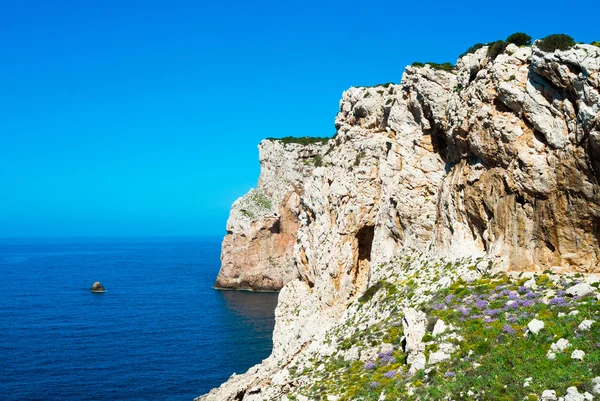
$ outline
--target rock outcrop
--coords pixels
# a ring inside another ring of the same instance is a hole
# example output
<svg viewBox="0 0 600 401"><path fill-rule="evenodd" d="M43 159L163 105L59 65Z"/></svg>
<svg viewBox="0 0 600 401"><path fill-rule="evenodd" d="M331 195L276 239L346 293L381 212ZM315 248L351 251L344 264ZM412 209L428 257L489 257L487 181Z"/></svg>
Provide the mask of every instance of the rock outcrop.
<svg viewBox="0 0 600 401"><path fill-rule="evenodd" d="M244 289L258 291L277 291L290 281L299 277L293 261L293 252L299 226L300 200L302 193L302 183L311 173L320 157L321 146L313 145L285 144L281 142L265 140L259 146L261 169L258 188L252 190L233 204L227 224L227 234L223 240L221 258L222 265L214 287L221 289Z"/></svg>
<svg viewBox="0 0 600 401"><path fill-rule="evenodd" d="M600 272L600 47L579 44L568 50L546 53L534 47L510 46L494 59L488 56L487 46L461 58L452 72L425 67L407 67L399 85L349 89L343 94L336 120L337 135L322 146L285 145L272 140L261 143L261 178L257 189L272 202L260 212L249 208L254 191L234 204L223 246L223 266L216 286L237 288L284 287L278 300L273 355L243 376L237 376L201 400L237 400L279 399L294 386L285 379L286 367L308 353L327 356L340 351L322 340L331 327L353 323L358 298L374 283L408 274L393 266L412 255L431 255L431 259L445 257L450 265L464 256L478 260L461 273L461 277L495 271ZM443 289L458 278L441 269L430 276ZM408 356L422 364L425 353L415 341ZM275 381L282 382L271 393L257 390ZM318 162L304 162L303 153L319 155Z"/></svg>
<svg viewBox="0 0 600 401"><path fill-rule="evenodd" d="M104 287L101 283L97 281L96 283L95 281L90 290L90 291L94 293L102 293L106 292L106 291Z"/></svg>

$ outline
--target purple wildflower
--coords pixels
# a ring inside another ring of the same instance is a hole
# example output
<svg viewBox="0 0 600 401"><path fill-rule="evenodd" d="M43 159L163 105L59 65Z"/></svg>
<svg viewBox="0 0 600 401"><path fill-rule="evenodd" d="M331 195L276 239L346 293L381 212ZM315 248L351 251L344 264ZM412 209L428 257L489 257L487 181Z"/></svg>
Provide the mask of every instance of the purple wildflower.
<svg viewBox="0 0 600 401"><path fill-rule="evenodd" d="M389 371L384 374L384 377L389 378L393 378L396 374L397 372L393 370Z"/></svg>
<svg viewBox="0 0 600 401"><path fill-rule="evenodd" d="M369 361L365 363L365 369L369 370L374 369L376 365L371 361Z"/></svg>
<svg viewBox="0 0 600 401"><path fill-rule="evenodd" d="M502 285L498 286L495 289L496 292L501 292L505 287Z"/></svg>
<svg viewBox="0 0 600 401"><path fill-rule="evenodd" d="M561 297L557 297L552 299L547 303L550 305L565 306L567 305L567 301L565 298Z"/></svg>
<svg viewBox="0 0 600 401"><path fill-rule="evenodd" d="M466 316L470 314L471 310L471 308L459 307L458 310L463 316Z"/></svg>
<svg viewBox="0 0 600 401"><path fill-rule="evenodd" d="M492 318L488 316L487 315L484 319L484 322L487 323L492 323L498 320L493 318Z"/></svg>
<svg viewBox="0 0 600 401"><path fill-rule="evenodd" d="M451 378L456 376L455 372L449 371L445 373L445 378Z"/></svg>
<svg viewBox="0 0 600 401"><path fill-rule="evenodd" d="M520 300L519 302L521 306L528 308L528 307L532 307L535 303L534 301L530 300Z"/></svg>
<svg viewBox="0 0 600 401"><path fill-rule="evenodd" d="M440 310L445 308L447 306L442 302L438 303L434 303L433 305L433 309L436 310Z"/></svg>
<svg viewBox="0 0 600 401"><path fill-rule="evenodd" d="M491 316L493 316L492 317L500 313L502 311L499 309L487 309L482 312L486 315Z"/></svg>
<svg viewBox="0 0 600 401"><path fill-rule="evenodd" d="M537 294L533 292L530 291L525 294L525 298L530 299L537 298Z"/></svg>
<svg viewBox="0 0 600 401"><path fill-rule="evenodd" d="M504 324L503 328L503 332L507 333L508 334L515 334L515 331L512 326L508 324Z"/></svg>
<svg viewBox="0 0 600 401"><path fill-rule="evenodd" d="M454 295L452 294L450 294L445 297L445 302L446 304L450 304L452 301L454 297Z"/></svg>
<svg viewBox="0 0 600 401"><path fill-rule="evenodd" d="M518 300L519 298L518 294L515 293L511 291L509 295L508 294L509 299L514 300Z"/></svg>
<svg viewBox="0 0 600 401"><path fill-rule="evenodd" d="M528 288L524 286L520 286L518 289L519 294L520 293L524 293L528 292Z"/></svg>
<svg viewBox="0 0 600 401"><path fill-rule="evenodd" d="M509 316L507 319L507 321L510 323L514 323L518 321L516 320L518 320L516 316Z"/></svg>
<svg viewBox="0 0 600 401"><path fill-rule="evenodd" d="M479 314L475 314L477 315L473 315L469 318L472 320L479 319L483 318L483 315Z"/></svg>
<svg viewBox="0 0 600 401"><path fill-rule="evenodd" d="M558 296L560 297L564 297L566 295L566 291L564 290L559 290L557 293Z"/></svg>
<svg viewBox="0 0 600 401"><path fill-rule="evenodd" d="M486 308L489 306L489 302L485 300L479 299L481 300L477 300L474 305L475 307L481 310Z"/></svg>
<svg viewBox="0 0 600 401"><path fill-rule="evenodd" d="M503 289L505 290L502 290L501 294L505 296L508 296L513 292L507 289Z"/></svg>
<svg viewBox="0 0 600 401"><path fill-rule="evenodd" d="M379 385L379 383L375 381L374 381L370 383L369 382L369 386L372 388L377 388Z"/></svg>

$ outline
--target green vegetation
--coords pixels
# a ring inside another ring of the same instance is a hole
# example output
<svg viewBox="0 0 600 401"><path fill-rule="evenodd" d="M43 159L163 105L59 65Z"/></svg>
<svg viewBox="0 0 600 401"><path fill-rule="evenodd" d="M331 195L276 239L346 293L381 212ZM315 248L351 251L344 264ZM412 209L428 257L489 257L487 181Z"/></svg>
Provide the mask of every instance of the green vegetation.
<svg viewBox="0 0 600 401"><path fill-rule="evenodd" d="M508 43L501 40L493 42L489 43L488 44L487 57L491 59L491 60L495 60L497 56L503 53L508 45Z"/></svg>
<svg viewBox="0 0 600 401"><path fill-rule="evenodd" d="M332 138L328 137L311 137L307 136L303 137L297 137L287 136L289 137L276 138L270 137L265 139L269 140L281 142L285 144L288 144L292 143L305 145L314 144L325 143Z"/></svg>
<svg viewBox="0 0 600 401"><path fill-rule="evenodd" d="M381 280L373 285L367 289L363 295L359 299L359 303L363 304L371 300L376 293L382 289L386 289L389 295L397 294L397 288L392 284L384 280Z"/></svg>
<svg viewBox="0 0 600 401"><path fill-rule="evenodd" d="M532 44L532 40L531 36L521 32L517 32L512 34L507 37L506 42L508 43L512 43L516 45L521 47L524 46L529 46Z"/></svg>
<svg viewBox="0 0 600 401"><path fill-rule="evenodd" d="M538 400L543 390L554 389L558 396L564 396L568 387L576 387L579 392L591 391L591 380L600 373L600 302L594 296L570 297L566 290L580 281L581 277L556 275L549 271L533 275L511 276L500 274L468 278L464 272L476 272L481 261L462 260L447 263L443 260L434 263L424 260L398 259L395 263L402 267L404 273L375 283L358 300L358 311L344 323L328 333L327 344L336 344L341 352L325 358L315 354L310 360L311 366L301 369L291 366L290 375L310 378L308 384L298 389L298 393L313 399L326 400L329 395L337 396L339 401L361 400L368 401L404 399L411 400L477 399L482 400ZM403 346L403 311L408 305L427 314L426 331L422 339L425 354L429 359L434 352L447 352L449 358L410 374ZM452 278L453 283L424 300L419 293L426 294L429 288L441 288L430 284L441 278ZM570 344L566 350L556 350L553 360L547 356L559 339L566 339ZM528 331L528 325L534 318L543 321L545 326L536 335ZM432 332L439 318L450 328L441 335ZM573 359L571 353L581 349L585 354L582 360ZM360 349L361 360L343 357ZM584 320L594 320L591 329L580 329ZM368 359L363 358L363 351L371 352ZM384 316L381 320L372 323L375 316ZM600 283L593 283L594 288L600 287Z"/></svg>
<svg viewBox="0 0 600 401"><path fill-rule="evenodd" d="M595 41L591 42L591 45L598 47L600 47L600 41Z"/></svg>
<svg viewBox="0 0 600 401"><path fill-rule="evenodd" d="M272 203L271 199L267 197L264 193L258 190L254 190L249 194L249 198L250 202L262 209L269 210L272 208Z"/></svg>
<svg viewBox="0 0 600 401"><path fill-rule="evenodd" d="M459 58L465 56L465 55L474 53L485 46L485 44L481 43L477 43L469 48L466 52L460 55Z"/></svg>
<svg viewBox="0 0 600 401"><path fill-rule="evenodd" d="M429 65L432 69L445 71L450 72L454 71L455 66L449 62L441 63L428 62L424 63L420 62L415 62L411 64L414 67L424 67L425 65Z"/></svg>
<svg viewBox="0 0 600 401"><path fill-rule="evenodd" d="M358 152L355 158L354 165L355 166L359 166L362 159L366 154L365 153L365 152L360 151L362 152Z"/></svg>
<svg viewBox="0 0 600 401"><path fill-rule="evenodd" d="M574 39L570 36L563 34L553 34L546 37L536 42L537 47L546 52L553 52L557 50L567 50L576 44L575 43Z"/></svg>
<svg viewBox="0 0 600 401"><path fill-rule="evenodd" d="M503 53L508 45L509 44L514 44L521 47L531 45L532 39L529 35L521 32L517 32L512 34L507 37L505 41L500 40L492 42L486 44L478 43L472 46L464 53L459 56L459 58L464 56L475 52L485 46L488 46L488 51L487 55L490 59L494 60L497 56Z"/></svg>

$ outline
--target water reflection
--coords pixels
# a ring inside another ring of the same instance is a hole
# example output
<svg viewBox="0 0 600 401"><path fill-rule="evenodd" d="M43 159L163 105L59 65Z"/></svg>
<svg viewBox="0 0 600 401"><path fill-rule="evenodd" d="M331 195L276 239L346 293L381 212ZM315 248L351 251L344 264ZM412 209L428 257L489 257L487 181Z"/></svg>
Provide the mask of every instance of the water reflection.
<svg viewBox="0 0 600 401"><path fill-rule="evenodd" d="M243 320L245 324L262 333L272 333L274 326L274 313L277 303L278 293L261 293L245 291L218 291L224 303L227 310L231 312Z"/></svg>

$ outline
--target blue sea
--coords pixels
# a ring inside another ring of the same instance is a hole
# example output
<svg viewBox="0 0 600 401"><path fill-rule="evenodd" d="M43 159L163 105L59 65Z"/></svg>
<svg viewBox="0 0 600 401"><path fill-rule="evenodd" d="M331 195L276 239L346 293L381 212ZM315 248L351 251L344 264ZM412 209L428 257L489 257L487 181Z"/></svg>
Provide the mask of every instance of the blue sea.
<svg viewBox="0 0 600 401"><path fill-rule="evenodd" d="M223 382L234 372L241 373L270 355L277 293L218 292L212 288L220 265L220 238L71 239L0 239L0 400L191 400ZM107 293L95 294L88 290L96 280L106 287Z"/></svg>

